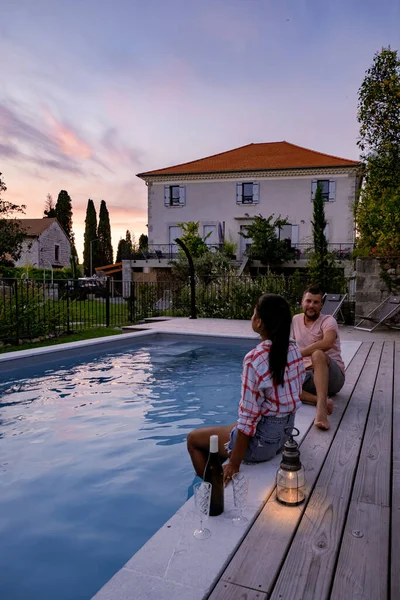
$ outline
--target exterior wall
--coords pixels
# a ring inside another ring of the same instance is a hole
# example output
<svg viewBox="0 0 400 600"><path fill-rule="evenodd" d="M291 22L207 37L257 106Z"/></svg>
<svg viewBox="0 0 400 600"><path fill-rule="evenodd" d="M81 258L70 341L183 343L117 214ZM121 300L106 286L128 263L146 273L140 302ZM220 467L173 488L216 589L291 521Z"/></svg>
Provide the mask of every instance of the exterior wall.
<svg viewBox="0 0 400 600"><path fill-rule="evenodd" d="M299 226L299 243L311 242L312 228L311 224L313 205L311 197L311 183L313 179L328 179L336 181L336 190L335 201L325 203L325 211L329 227L329 243L353 243L353 226L352 205L355 198L357 183L357 176L354 169L346 172L325 174L316 172L312 175L261 177L203 180L185 180L184 176L178 183L176 179L155 182L148 185L148 232L150 244L169 244L169 226L174 226L180 222L199 221L201 234L205 225L216 225L220 222L225 224L225 238L236 242L239 250L241 237L239 235L240 227L251 222L250 217L261 214L266 218L272 214L288 217L290 223ZM236 183L247 181L259 183L259 203L238 205L236 201ZM179 185L186 185L186 202L184 206L164 206L164 185Z"/></svg>
<svg viewBox="0 0 400 600"><path fill-rule="evenodd" d="M386 298L390 295L400 296L400 257L389 259L361 258L356 260L356 315L361 316L366 316ZM392 320L393 324L400 325L400 311ZM390 282L391 290L384 280L385 277Z"/></svg>
<svg viewBox="0 0 400 600"><path fill-rule="evenodd" d="M71 245L66 235L56 222L54 223L42 233L39 239L40 245L40 262L39 266L44 268L49 267L49 263L54 267L66 267L70 266ZM59 260L55 261L55 246L59 245Z"/></svg>
<svg viewBox="0 0 400 600"><path fill-rule="evenodd" d="M71 245L65 233L55 221L51 226L46 229L38 238L31 238L23 242L21 257L15 264L17 266L23 266L30 265L42 268L57 267L61 268L70 266ZM59 260L55 261L55 246L59 245Z"/></svg>
<svg viewBox="0 0 400 600"><path fill-rule="evenodd" d="M21 249L21 254L19 259L14 263L16 267L34 266L38 266L39 258L39 240L34 238L30 238L23 241Z"/></svg>

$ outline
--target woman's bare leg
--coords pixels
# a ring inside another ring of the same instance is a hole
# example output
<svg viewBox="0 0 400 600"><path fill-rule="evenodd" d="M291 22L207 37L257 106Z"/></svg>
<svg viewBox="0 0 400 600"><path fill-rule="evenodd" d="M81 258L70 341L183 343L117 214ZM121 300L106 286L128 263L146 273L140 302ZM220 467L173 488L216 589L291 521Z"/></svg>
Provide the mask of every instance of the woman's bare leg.
<svg viewBox="0 0 400 600"><path fill-rule="evenodd" d="M187 441L187 446L195 471L198 476L203 477L206 464L209 452L210 436L213 435L218 435L219 445L219 455L224 459L228 458L228 454L224 446L230 439L230 433L232 429L237 423L227 426L220 426L201 428L193 430L188 436Z"/></svg>

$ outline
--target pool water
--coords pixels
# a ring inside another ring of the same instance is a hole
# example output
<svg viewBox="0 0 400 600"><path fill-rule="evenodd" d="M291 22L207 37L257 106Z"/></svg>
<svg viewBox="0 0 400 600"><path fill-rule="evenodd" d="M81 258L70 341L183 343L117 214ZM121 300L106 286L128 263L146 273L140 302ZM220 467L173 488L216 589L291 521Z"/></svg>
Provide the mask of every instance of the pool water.
<svg viewBox="0 0 400 600"><path fill-rule="evenodd" d="M24 370L22 378L6 381L3 375L0 385L0 578L1 599L7 600L88 599L138 550L187 499L194 474L186 449L186 436L194 427L235 422L240 391L240 375L243 356L255 343L239 345L185 343L165 341L118 352L90 354L83 360L61 360L56 369L46 367Z"/></svg>

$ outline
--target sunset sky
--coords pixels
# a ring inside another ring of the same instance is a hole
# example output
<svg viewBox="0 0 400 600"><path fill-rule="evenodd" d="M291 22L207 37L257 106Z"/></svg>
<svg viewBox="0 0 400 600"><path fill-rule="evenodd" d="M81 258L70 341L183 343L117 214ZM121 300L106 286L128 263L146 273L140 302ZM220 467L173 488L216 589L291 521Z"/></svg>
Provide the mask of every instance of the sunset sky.
<svg viewBox="0 0 400 600"><path fill-rule="evenodd" d="M2 59L0 94L0 170L8 188L4 198L27 206L27 217L42 217L47 193L55 199L62 188L68 190L73 202L73 224L78 251L82 252L85 215L88 197L93 199L98 213L101 199L107 200L115 250L126 230L147 234L146 187L136 173L205 156L253 142L287 141L347 158L357 158L357 91L375 52L385 45L400 50L400 0L383 0L161 0L0 0L0 55Z"/></svg>

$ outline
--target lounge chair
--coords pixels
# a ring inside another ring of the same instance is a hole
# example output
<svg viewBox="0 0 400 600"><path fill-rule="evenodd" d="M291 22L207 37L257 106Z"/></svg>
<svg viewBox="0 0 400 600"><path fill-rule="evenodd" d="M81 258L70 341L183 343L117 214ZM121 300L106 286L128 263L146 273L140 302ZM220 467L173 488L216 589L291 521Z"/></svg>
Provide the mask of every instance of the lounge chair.
<svg viewBox="0 0 400 600"><path fill-rule="evenodd" d="M389 296L366 316L361 318L361 320L353 328L371 332L381 324L398 329L398 327L390 325L386 322L396 314L400 309L400 296ZM367 321L374 323L371 327L366 326Z"/></svg>
<svg viewBox="0 0 400 600"><path fill-rule="evenodd" d="M343 322L344 322L344 317L341 308L344 301L347 297L347 294L324 294L324 303L322 308L321 313L326 315L330 315L337 318L337 315L340 315Z"/></svg>

